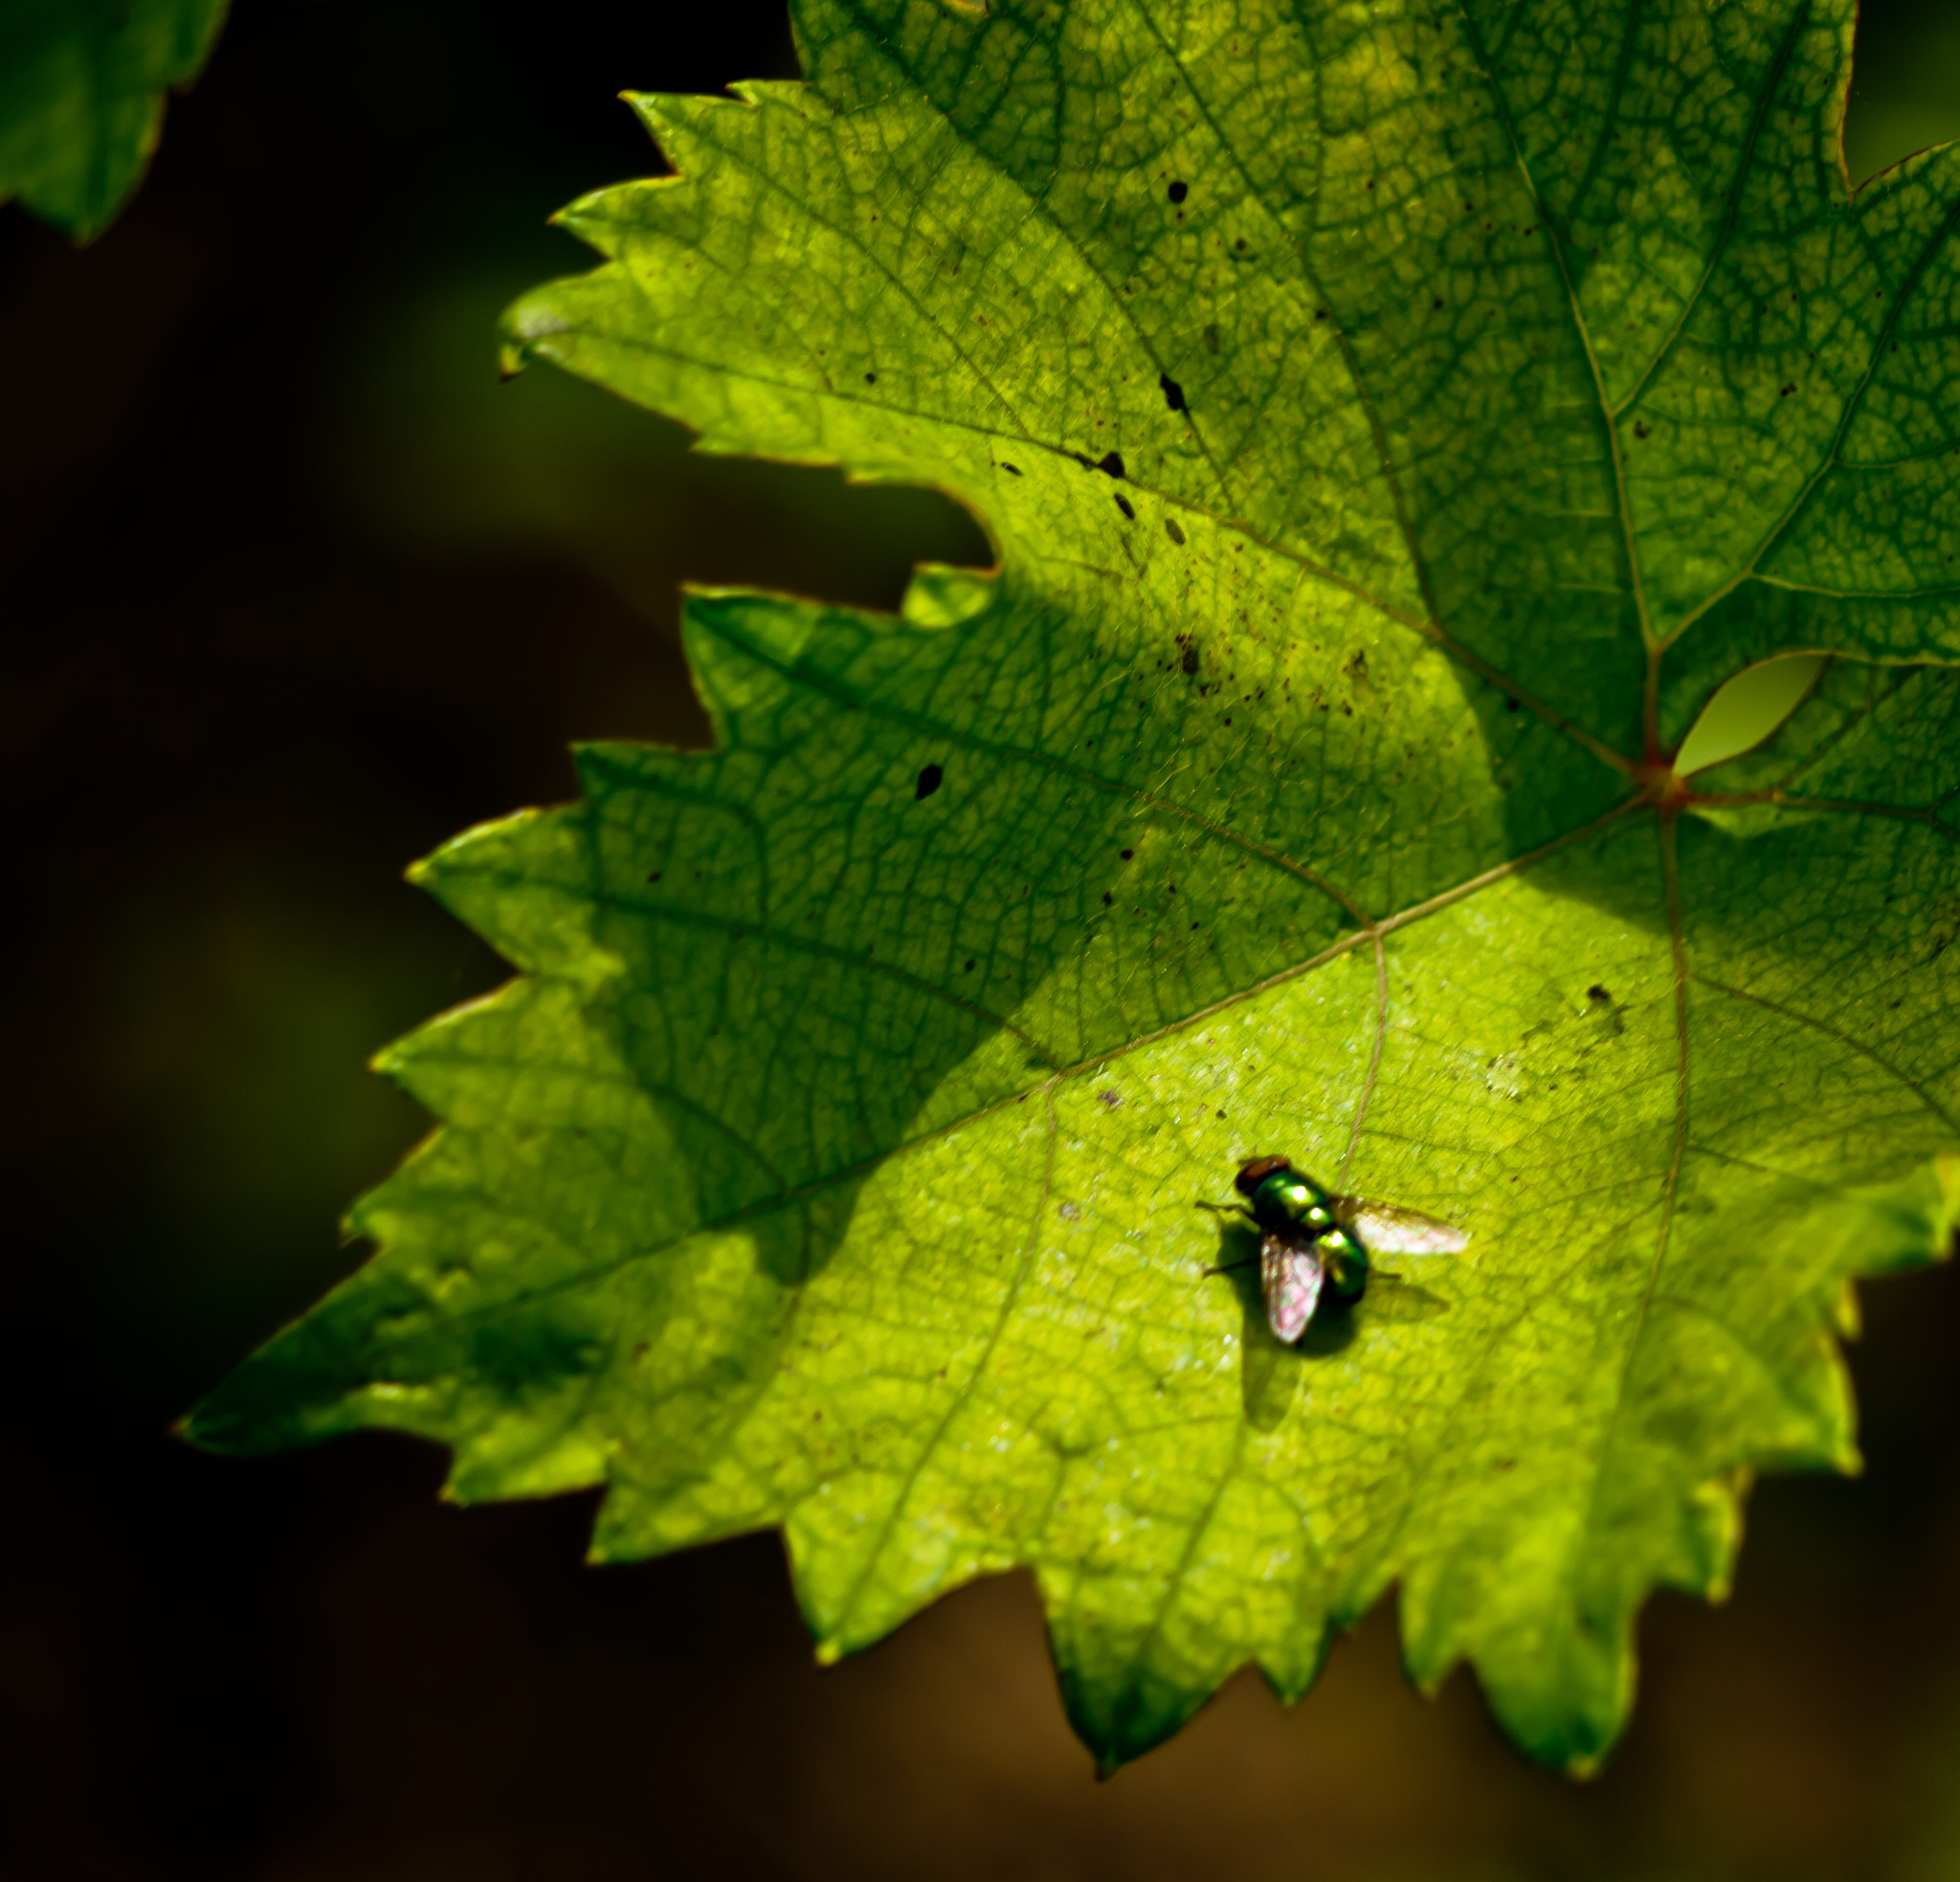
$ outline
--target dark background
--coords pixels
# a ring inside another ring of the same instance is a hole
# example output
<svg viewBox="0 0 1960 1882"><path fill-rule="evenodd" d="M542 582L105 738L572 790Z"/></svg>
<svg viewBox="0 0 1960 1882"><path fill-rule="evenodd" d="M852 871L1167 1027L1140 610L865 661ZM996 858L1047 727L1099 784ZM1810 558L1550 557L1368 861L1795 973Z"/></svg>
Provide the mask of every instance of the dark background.
<svg viewBox="0 0 1960 1882"><path fill-rule="evenodd" d="M1172 1744L1101 1786L1061 1721L1030 1584L1014 1576L962 1592L854 1663L816 1671L771 1536L625 1569L581 1566L590 1498L458 1512L437 1503L438 1454L377 1436L259 1464L203 1458L167 1437L168 1420L360 1258L336 1241L337 1213L427 1127L361 1064L390 1036L504 977L488 952L398 879L404 864L470 822L570 794L569 738L703 735L675 639L679 581L744 581L891 606L915 558L985 559L971 522L936 497L846 488L836 476L689 458L680 433L544 369L501 387L492 372L494 315L521 288L586 262L543 218L581 190L655 168L619 88L698 90L794 70L780 6L724 0L711 11L566 0L241 0L205 79L173 106L154 174L107 236L80 253L15 210L0 211L0 758L11 813L3 905L6 1538L0 1557L0 1857L14 1876L403 1882L546 1877L1267 1875L1454 1882L1527 1878L1951 1878L1960 1874L1960 1272L1868 1288L1869 1331L1855 1355L1869 1472L1763 1485L1734 1600L1722 1611L1663 1596L1646 1613L1641 1708L1604 1778L1581 1787L1526 1767L1491 1730L1464 1676L1430 1704L1401 1682L1388 1611L1337 1648L1322 1687L1291 1714L1244 1676ZM1960 129L1960 14L1870 0L1850 141L1855 174Z"/></svg>

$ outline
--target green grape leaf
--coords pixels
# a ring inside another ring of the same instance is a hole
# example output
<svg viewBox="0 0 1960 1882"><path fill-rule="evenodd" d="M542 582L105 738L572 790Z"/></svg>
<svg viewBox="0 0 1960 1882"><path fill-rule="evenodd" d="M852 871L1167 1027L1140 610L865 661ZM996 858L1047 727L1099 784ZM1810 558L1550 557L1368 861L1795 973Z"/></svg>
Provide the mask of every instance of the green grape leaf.
<svg viewBox="0 0 1960 1882"><path fill-rule="evenodd" d="M1025 1565L1039 1581L1070 1716L1107 1765L1154 1745L1248 1662L1289 1699L1311 1685L1331 1635L1397 1585L1408 1668L1426 1686L1467 1659L1504 1726L1538 1758L1584 1770L1612 1743L1631 1705L1635 1616L1650 1588L1723 1589L1753 1470L1852 1466L1851 1278L1937 1258L1960 1217L1956 521L1960 163L1938 150L1850 194L1838 155L1853 0L1483 0L1189 6L804 0L796 14L807 82L635 101L678 174L590 195L563 216L607 261L514 307L507 343L695 426L703 445L943 487L985 520L998 568L920 571L899 618L740 593L696 595L684 629L716 749L587 748L580 802L465 835L419 877L523 975L392 1048L384 1066L446 1123L351 1219L380 1252L193 1413L198 1441L251 1451L380 1424L443 1441L464 1501L607 1486L592 1550L614 1560L778 1525L823 1655L852 1651L970 1578ZM1459 1225L1462 1253L1415 1255L1287 1348L1270 1335L1229 1204L1239 1161L1279 1152L1335 1186ZM1724 681L1787 653L1827 656L1706 737L1692 779L1667 756Z"/></svg>
<svg viewBox="0 0 1960 1882"><path fill-rule="evenodd" d="M133 193L156 149L163 124L166 90L189 85L202 69L223 22L229 0L0 0L0 203L17 195L30 210L83 241L104 230Z"/></svg>

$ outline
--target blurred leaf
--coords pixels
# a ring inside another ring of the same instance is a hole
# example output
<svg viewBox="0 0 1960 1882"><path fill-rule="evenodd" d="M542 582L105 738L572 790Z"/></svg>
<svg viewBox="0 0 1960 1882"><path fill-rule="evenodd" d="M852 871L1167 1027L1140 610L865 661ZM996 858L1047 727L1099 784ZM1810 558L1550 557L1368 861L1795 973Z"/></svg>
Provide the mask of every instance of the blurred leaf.
<svg viewBox="0 0 1960 1882"><path fill-rule="evenodd" d="M1683 778L1741 755L1766 741L1794 711L1827 664L1824 655L1794 653L1779 656L1748 667L1721 684L1673 755L1673 770Z"/></svg>
<svg viewBox="0 0 1960 1882"><path fill-rule="evenodd" d="M1178 15L810 0L798 15L808 84L639 103L679 175L590 196L565 218L611 261L512 310L513 356L543 356L699 429L704 445L944 487L988 520L997 571L922 570L899 617L729 593L695 598L687 645L719 741L708 755L590 747L579 805L476 831L424 864L423 880L525 975L395 1047L386 1067L449 1124L353 1215L382 1252L195 1412L200 1442L256 1450L380 1423L447 1442L463 1500L609 1485L594 1553L616 1559L778 1524L825 1654L866 1646L949 1587L1021 1563L1039 1580L1072 1718L1108 1763L1157 1743L1247 1660L1290 1697L1312 1683L1329 1638L1399 1580L1407 1664L1428 1685L1468 1657L1505 1725L1536 1756L1582 1770L1614 1739L1631 1704L1633 1618L1650 1587L1724 1588L1753 1469L1853 1464L1850 1396L1831 1333L1852 1327L1851 1277L1938 1256L1960 1215L1954 1005L1960 616L1952 604L1955 159L1924 157L1852 198L1838 158L1852 4L1478 0L1442 15L1331 5ZM1468 1253L1418 1262L1288 1350L1274 1344L1213 1214L1239 1159L1264 1150L1468 1229ZM1684 784L1666 757L1724 680L1791 650L1837 656L1767 743Z"/></svg>
<svg viewBox="0 0 1960 1882"><path fill-rule="evenodd" d="M500 385L491 342L498 313L523 278L452 280L412 298L397 294L377 304L329 392L328 461L348 507L364 526L393 544L463 561L554 551L578 564L672 635L676 586L686 576L713 579L719 572L889 606L902 594L915 552L954 560L986 553L968 514L935 493L903 486L850 490L836 472L692 456L680 426L649 423L645 413L561 374L529 374Z"/></svg>
<svg viewBox="0 0 1960 1882"><path fill-rule="evenodd" d="M189 85L208 57L227 11L228 0L0 0L0 203L16 194L34 213L84 241L101 233L131 195L154 153L162 131L165 89Z"/></svg>
<svg viewBox="0 0 1960 1882"><path fill-rule="evenodd" d="M1846 157L1852 178L1862 179L1910 154L1960 136L1960 21L1938 0L1868 0L1860 10L1857 63L1851 110L1846 132Z"/></svg>

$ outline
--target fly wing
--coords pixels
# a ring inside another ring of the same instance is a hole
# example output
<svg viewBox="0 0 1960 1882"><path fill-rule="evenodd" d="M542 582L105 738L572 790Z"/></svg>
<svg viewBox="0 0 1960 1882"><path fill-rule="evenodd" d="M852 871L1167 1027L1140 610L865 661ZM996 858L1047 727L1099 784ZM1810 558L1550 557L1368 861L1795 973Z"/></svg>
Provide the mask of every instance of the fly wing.
<svg viewBox="0 0 1960 1882"><path fill-rule="evenodd" d="M1268 1232L1262 1238L1260 1255L1262 1292L1271 1330L1280 1341L1290 1344L1299 1338L1313 1316L1324 1276L1324 1266L1312 1241L1295 1241Z"/></svg>
<svg viewBox="0 0 1960 1882"><path fill-rule="evenodd" d="M1357 1198L1337 1197L1333 1204L1336 1218L1350 1228L1370 1252L1419 1255L1461 1253L1469 1239L1462 1230L1415 1211Z"/></svg>

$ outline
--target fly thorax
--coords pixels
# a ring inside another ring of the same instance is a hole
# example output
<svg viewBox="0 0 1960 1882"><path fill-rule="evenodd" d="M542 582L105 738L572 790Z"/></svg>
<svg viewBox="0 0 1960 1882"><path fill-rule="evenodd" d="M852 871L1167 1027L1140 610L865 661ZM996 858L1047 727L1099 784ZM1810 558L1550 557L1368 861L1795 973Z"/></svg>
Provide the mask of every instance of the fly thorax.
<svg viewBox="0 0 1960 1882"><path fill-rule="evenodd" d="M1336 1226L1326 1193L1293 1170L1274 1173L1259 1185L1253 1199L1253 1209L1262 1221L1290 1225L1317 1236Z"/></svg>

